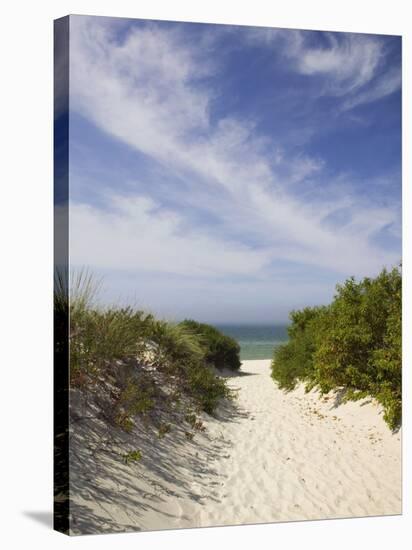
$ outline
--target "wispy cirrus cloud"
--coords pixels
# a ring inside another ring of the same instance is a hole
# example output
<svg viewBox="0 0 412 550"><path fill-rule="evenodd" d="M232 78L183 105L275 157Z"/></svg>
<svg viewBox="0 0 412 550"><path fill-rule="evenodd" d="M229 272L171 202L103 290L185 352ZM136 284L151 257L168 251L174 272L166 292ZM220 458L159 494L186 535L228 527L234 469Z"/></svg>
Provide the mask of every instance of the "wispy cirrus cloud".
<svg viewBox="0 0 412 550"><path fill-rule="evenodd" d="M312 185L321 186L329 176L325 159L302 152L297 153L286 148L273 137L261 132L250 118L244 120L228 111L212 117L213 105L219 98L220 65L214 63L212 33L208 34L208 55L181 31L181 27L150 25L132 26L119 36L105 19L74 17L72 22L71 61L71 107L103 131L151 160L170 180L169 187L162 182L163 198L154 192L156 181L140 182L125 195L115 190L102 195L107 207L102 208L94 201L72 204L71 244L73 261L108 269L133 270L213 279L247 277L257 282L275 280L278 266L285 263L304 265L343 274L370 274L398 260L398 252L382 249L373 237L381 231L395 224L399 214L397 207L360 199L348 186L328 184L329 194L308 193ZM345 97L345 101L372 101L363 88L377 77L377 69L383 54L377 41L351 38L344 42L326 34L326 45L321 48L306 45L304 35L297 31L290 31L288 53L298 71L309 76L322 76L323 92ZM195 223L201 212L209 213L213 223ZM380 93L390 93L379 79Z"/></svg>
<svg viewBox="0 0 412 550"><path fill-rule="evenodd" d="M399 67L395 67L389 69L377 78L369 88L345 100L343 107L346 111L359 105L372 102L383 98L397 91L401 88L402 79L401 68Z"/></svg>
<svg viewBox="0 0 412 550"><path fill-rule="evenodd" d="M401 66L392 67L388 61L387 45L374 35L369 35L349 33L336 33L326 32L322 33L322 41L313 43L314 33L297 30L267 29L253 29L247 34L249 41L257 43L263 43L277 50L279 47L283 56L293 63L292 69L300 74L315 77L320 77L319 83L318 94L340 97L347 96L346 100L340 105L343 110L348 110L358 105L378 100L392 93L401 87Z"/></svg>
<svg viewBox="0 0 412 550"><path fill-rule="evenodd" d="M324 75L327 79L325 92L334 95L345 95L358 90L370 82L374 77L383 54L381 44L376 40L369 37L349 34L339 38L335 35L327 34L327 45L321 48L305 48L303 40L300 46L294 53L298 70L303 74L312 75Z"/></svg>

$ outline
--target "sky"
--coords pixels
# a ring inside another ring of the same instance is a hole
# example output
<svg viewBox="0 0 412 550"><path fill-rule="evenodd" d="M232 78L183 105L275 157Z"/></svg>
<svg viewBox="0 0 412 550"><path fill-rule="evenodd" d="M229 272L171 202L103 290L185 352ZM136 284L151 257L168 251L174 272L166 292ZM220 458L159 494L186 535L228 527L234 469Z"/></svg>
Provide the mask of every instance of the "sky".
<svg viewBox="0 0 412 550"><path fill-rule="evenodd" d="M349 277L375 276L385 265L388 269L401 261L401 38L394 36L155 21L85 16L70 16L70 260L74 268L86 267L102 280L101 299L106 303L129 303L170 319L192 318L212 323L284 323L291 309L331 302L337 284Z"/></svg>

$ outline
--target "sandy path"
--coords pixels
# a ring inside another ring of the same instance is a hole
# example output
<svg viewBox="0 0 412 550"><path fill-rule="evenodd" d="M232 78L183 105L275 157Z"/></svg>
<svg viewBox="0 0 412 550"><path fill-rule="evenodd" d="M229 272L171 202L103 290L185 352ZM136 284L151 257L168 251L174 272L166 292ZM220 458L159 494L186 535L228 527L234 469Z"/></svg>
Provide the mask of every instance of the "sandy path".
<svg viewBox="0 0 412 550"><path fill-rule="evenodd" d="M286 394L277 389L269 375L270 361L244 361L242 367L243 375L229 379L231 387L239 389L237 414L233 421L222 424L211 423L209 430L222 433L227 449L214 465L223 480L213 492L213 500L207 498L200 507L185 503L182 508L185 521L190 518L199 526L282 521L290 520L364 516L401 513L401 434L392 434L386 426L376 405L366 400L362 402L342 404L337 407L333 398L319 400L316 393L305 394L302 388Z"/></svg>
<svg viewBox="0 0 412 550"><path fill-rule="evenodd" d="M197 434L192 442L185 437L186 425L175 425L172 431L161 440L140 425L130 434L114 431L93 414L93 407L78 403L74 407L87 419L72 425L70 469L71 491L71 533L76 534L192 527L390 514L400 514L401 507L401 435L389 431L377 406L368 401L335 405L335 398L319 399L316 393L305 394L301 387L287 394L279 390L270 377L270 361L244 361L240 373L228 379L230 386L238 391L238 401L233 404L221 404L218 419L203 415L207 431ZM138 448L144 457L136 464L125 464L120 453Z"/></svg>

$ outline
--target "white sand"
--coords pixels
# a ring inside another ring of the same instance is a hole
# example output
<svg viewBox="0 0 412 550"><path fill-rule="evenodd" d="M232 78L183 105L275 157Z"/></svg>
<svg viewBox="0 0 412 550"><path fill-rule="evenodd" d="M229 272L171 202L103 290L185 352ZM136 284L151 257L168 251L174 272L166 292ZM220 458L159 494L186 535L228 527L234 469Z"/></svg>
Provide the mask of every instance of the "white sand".
<svg viewBox="0 0 412 550"><path fill-rule="evenodd" d="M85 467L84 442L79 434L73 438L72 481L74 489L72 497L73 533L190 527L393 514L401 514L401 435L391 433L384 422L380 408L369 400L335 406L335 398L320 399L315 392L305 394L302 387L286 394L278 389L270 377L270 361L243 361L240 375L229 378L230 386L239 390L236 407L221 407L218 420L206 416L207 432L195 436L195 441L187 441L181 426L159 441L135 433L127 436L122 444L141 449L145 459L134 465L121 464L113 446L105 447L104 426L92 423L96 443L90 443L91 469ZM85 435L89 439L90 425Z"/></svg>

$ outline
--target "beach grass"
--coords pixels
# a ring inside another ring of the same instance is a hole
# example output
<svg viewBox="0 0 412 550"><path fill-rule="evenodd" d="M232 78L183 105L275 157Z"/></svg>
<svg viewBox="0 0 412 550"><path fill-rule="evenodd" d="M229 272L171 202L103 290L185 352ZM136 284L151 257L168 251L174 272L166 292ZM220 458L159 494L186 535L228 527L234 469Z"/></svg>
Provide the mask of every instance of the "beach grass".
<svg viewBox="0 0 412 550"><path fill-rule="evenodd" d="M225 367L222 363L215 364L208 354L209 347L206 339L190 326L183 323L173 323L132 307L102 307L97 301L100 284L90 272L83 270L71 275L69 284L62 275L56 272L55 291L55 311L69 315L69 350L70 388L94 392L110 381L112 401L112 420L127 431L133 426L133 416L143 416L155 409L160 400L164 405L166 393L171 410L184 403L186 412L201 411L213 414L220 400L234 398L224 378L216 375L215 367Z"/></svg>

